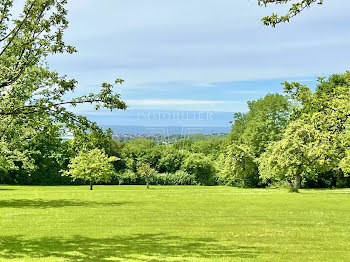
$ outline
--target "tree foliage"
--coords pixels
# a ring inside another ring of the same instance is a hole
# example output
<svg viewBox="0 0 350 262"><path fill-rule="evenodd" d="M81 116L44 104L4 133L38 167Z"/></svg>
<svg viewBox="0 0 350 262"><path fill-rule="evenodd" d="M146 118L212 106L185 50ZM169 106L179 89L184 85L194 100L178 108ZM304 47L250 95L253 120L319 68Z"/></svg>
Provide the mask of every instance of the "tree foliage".
<svg viewBox="0 0 350 262"><path fill-rule="evenodd" d="M230 134L231 141L237 144L244 144L251 148L253 155L257 157L264 152L268 144L272 141L276 141L280 139L288 123L291 112L292 104L288 101L287 97L279 94L267 94L264 98L248 102L249 111L245 114L241 113L235 113L235 121L232 127L232 130Z"/></svg>
<svg viewBox="0 0 350 262"><path fill-rule="evenodd" d="M119 94L113 93L113 85L103 82L100 92L96 94L92 93L69 100L64 100L62 95L75 90L77 84L76 80L61 76L57 72L49 70L46 60L49 55L61 53L72 53L76 52L75 48L65 43L63 39L63 35L69 24L67 19L66 0L27 0L19 17L11 19L13 7L13 0L2 0L0 4L1 16L0 23L0 68L1 72L0 81L1 100L0 115L5 116L20 117L24 115L47 114L64 122L80 120L67 110L65 106L70 105L75 106L82 103L93 103L97 109L103 107L111 109L120 108L125 108L125 104L119 100ZM118 78L115 83L119 84L124 81Z"/></svg>
<svg viewBox="0 0 350 262"><path fill-rule="evenodd" d="M283 137L280 141L274 142L269 145L265 153L263 153L259 160L260 164L259 168L260 176L264 179L275 179L287 181L292 185L293 190L297 192L301 184L301 179L313 174L316 168L315 167L317 158L314 153L312 146L317 140L318 132L310 125L300 120L290 123Z"/></svg>
<svg viewBox="0 0 350 262"><path fill-rule="evenodd" d="M63 175L72 177L74 179L82 179L90 182L90 188L92 191L93 185L97 182L108 182L115 173L112 162L119 160L117 157L108 157L104 152L104 151L97 148L89 151L81 151L77 156L73 158L68 166L68 170L63 171Z"/></svg>
<svg viewBox="0 0 350 262"><path fill-rule="evenodd" d="M275 13L269 16L263 17L262 21L266 26L270 26L274 27L278 24L288 22L294 17L301 13L303 11L308 8L314 4L323 4L323 0L299 0L299 1L292 3L288 11L285 15L281 15L281 16ZM258 0L259 7L260 6L266 6L269 4L282 4L284 5L294 1L292 0Z"/></svg>
<svg viewBox="0 0 350 262"><path fill-rule="evenodd" d="M158 167L160 172L163 173L174 173L179 170L180 170L183 162L186 155L184 151L180 150L168 149L169 150L165 150L163 155L162 156L159 160Z"/></svg>
<svg viewBox="0 0 350 262"><path fill-rule="evenodd" d="M240 186L245 187L252 187L257 186L259 180L258 167L254 155L249 147L243 144L242 145L232 144L227 147L227 151L223 155L221 159L222 163L220 167L219 176L219 181L224 184Z"/></svg>
<svg viewBox="0 0 350 262"><path fill-rule="evenodd" d="M213 184L214 180L215 169L213 164L210 158L201 153L188 153L185 157L183 162L182 169L191 174L195 176L197 181L201 184L204 185L209 185Z"/></svg>
<svg viewBox="0 0 350 262"><path fill-rule="evenodd" d="M143 178L145 179L147 189L149 189L149 186L151 178L157 173L155 169L151 168L149 164L145 163L143 163L139 165L137 169L137 173Z"/></svg>
<svg viewBox="0 0 350 262"><path fill-rule="evenodd" d="M346 175L347 177L350 173L350 150L347 150L346 153L345 157L341 160L339 165L341 169Z"/></svg>
<svg viewBox="0 0 350 262"><path fill-rule="evenodd" d="M332 75L329 79L321 78L315 92L313 92L306 86L296 83L285 83L285 90L289 95L299 106L294 108L292 116L293 120L289 125L281 140L269 145L266 152L260 157L260 173L263 178L277 178L289 181L295 178L294 189L297 190L300 185L301 179L311 175L314 176L328 172L332 173L332 177L337 176L343 176L347 169L347 154L349 146L348 131L350 111L350 75L348 72L341 75Z"/></svg>
<svg viewBox="0 0 350 262"><path fill-rule="evenodd" d="M126 104L120 100L120 95L114 92L114 84L103 83L99 92L74 97L74 92L78 83L75 79L69 79L50 69L46 59L52 55L77 52L75 48L65 43L63 37L68 25L66 5L67 0L26 0L20 15L15 17L14 8L19 9L20 5L13 0L0 0L0 7L0 143L1 157L0 164L3 169L9 170L17 168L19 161L22 167L32 168L32 160L27 157L35 152L28 152L32 150L25 144L30 144L40 130L45 128L45 124L50 125L61 125L65 128L72 131L80 130L97 129L96 124L90 122L84 117L74 114L70 108L85 103L94 105L96 109L104 108L111 109L126 109ZM124 82L120 78L115 81L116 86Z"/></svg>

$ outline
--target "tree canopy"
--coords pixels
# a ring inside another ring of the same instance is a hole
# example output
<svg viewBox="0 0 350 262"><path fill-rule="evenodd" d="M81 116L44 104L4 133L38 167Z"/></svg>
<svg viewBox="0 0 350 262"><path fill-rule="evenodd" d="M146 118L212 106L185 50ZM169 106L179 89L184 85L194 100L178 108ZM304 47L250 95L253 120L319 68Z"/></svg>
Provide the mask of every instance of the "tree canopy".
<svg viewBox="0 0 350 262"><path fill-rule="evenodd" d="M67 0L27 0L19 17L12 18L14 0L1 0L0 5L0 68L1 72L0 79L1 104L0 115L16 117L45 114L53 117L62 122L79 122L80 119L66 109L67 105L75 106L82 103L88 103L95 104L96 109L103 107L111 109L120 108L125 108L125 104L119 100L119 94L113 93L113 85L104 82L99 93L92 93L66 100L62 97L69 92L73 92L77 86L77 81L60 75L56 72L50 70L46 60L49 55L64 53L72 54L77 50L64 42L63 35L68 26L67 11L65 7ZM115 84L121 84L124 80L116 79Z"/></svg>
<svg viewBox="0 0 350 262"><path fill-rule="evenodd" d="M292 188L296 193L300 187L302 178L312 174L314 171L314 165L317 158L314 156L314 152L312 146L313 142L317 140L317 132L311 125L299 120L291 123L288 127L283 137L280 141L272 143L269 146L259 159L260 163L259 169L261 178L270 179L272 178L286 181L290 183L294 182Z"/></svg>
<svg viewBox="0 0 350 262"><path fill-rule="evenodd" d="M327 79L321 77L314 93L308 87L295 82L293 83L284 83L286 92L290 97L298 106L294 107L292 115L292 121L283 135L282 139L269 145L266 151L260 159L260 173L263 178L271 177L283 177L286 181L295 178L300 183L301 179L311 175L314 176L327 172L331 172L335 175L340 176L346 176L348 167L349 129L350 103L350 72L343 74L337 74L333 75ZM297 189L298 185L293 188Z"/></svg>
<svg viewBox="0 0 350 262"><path fill-rule="evenodd" d="M74 47L65 43L64 38L64 32L68 26L66 5L68 0L26 0L21 13L16 17L14 10L21 6L13 0L0 0L0 6L0 132L1 168L8 170L15 169L18 165L14 162L19 162L22 167L33 168L32 161L28 157L31 153L30 148L25 146L47 125L58 125L73 132L93 129L101 131L97 126L84 117L74 114L70 108L85 103L91 104L97 109L103 108L112 109L126 109L126 104L120 100L120 95L114 91L114 86L124 83L122 79L117 79L114 84L102 83L101 87L98 92L86 94L81 96L73 96L79 81L61 75L57 72L50 69L46 59L50 56L60 54L71 54L77 51Z"/></svg>
<svg viewBox="0 0 350 262"><path fill-rule="evenodd" d="M90 189L93 190L93 184L97 182L108 182L111 178L115 171L112 164L115 161L120 160L116 157L108 157L104 152L104 151L97 148L89 151L82 150L77 156L73 158L68 166L68 170L63 171L63 175L70 176L74 179L82 179L90 182Z"/></svg>
<svg viewBox="0 0 350 262"><path fill-rule="evenodd" d="M237 143L243 143L252 149L255 156L259 156L266 149L268 142L279 140L288 123L291 112L292 105L291 104L287 97L280 94L268 94L263 98L253 101L248 101L249 112L244 114L240 113L235 113L235 119L230 136L231 140Z"/></svg>
<svg viewBox="0 0 350 262"><path fill-rule="evenodd" d="M156 174L156 170L155 170L149 166L151 165L145 163L141 163L138 167L137 169L137 173L142 177L145 179L147 189L149 189L149 186L150 180L152 177L152 176Z"/></svg>

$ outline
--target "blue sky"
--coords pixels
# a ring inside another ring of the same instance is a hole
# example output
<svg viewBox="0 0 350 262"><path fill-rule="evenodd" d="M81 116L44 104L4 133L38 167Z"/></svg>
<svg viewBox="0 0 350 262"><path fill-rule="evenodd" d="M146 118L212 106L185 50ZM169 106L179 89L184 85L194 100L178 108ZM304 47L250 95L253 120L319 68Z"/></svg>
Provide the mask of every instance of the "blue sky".
<svg viewBox="0 0 350 262"><path fill-rule="evenodd" d="M247 110L246 101L263 97L266 93L282 92L283 88L280 83L286 80L300 81L313 87L318 76L327 76L332 73L344 72L350 68L350 36L348 28L350 23L350 1L342 0L326 0L324 5L316 5L304 12L290 23L271 28L263 26L260 18L276 10L283 11L283 7L263 8L257 6L257 0L100 0L69 0L69 14L70 26L66 34L66 41L76 46L79 52L73 55L56 56L49 59L51 67L62 73L75 78L79 81L78 94L91 92L103 82L121 78L127 82L118 90L130 107L129 112L112 114L103 111L96 114L124 119L134 111L155 111L168 110L215 112L235 112ZM87 115L97 115L86 107L80 107L78 111Z"/></svg>

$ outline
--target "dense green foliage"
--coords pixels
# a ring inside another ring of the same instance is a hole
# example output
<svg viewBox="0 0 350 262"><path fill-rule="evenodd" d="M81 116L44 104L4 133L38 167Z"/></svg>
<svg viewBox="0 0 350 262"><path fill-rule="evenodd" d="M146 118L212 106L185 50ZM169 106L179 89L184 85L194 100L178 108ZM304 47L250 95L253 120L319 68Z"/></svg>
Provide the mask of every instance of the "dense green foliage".
<svg viewBox="0 0 350 262"><path fill-rule="evenodd" d="M249 186L251 187L264 185L263 181L260 180L258 170L258 158L265 152L268 145L273 142L280 140L288 124L291 113L293 108L291 103L286 96L278 94L268 94L263 98L256 101L252 101L248 102L249 111L245 114L241 113L236 113L234 123L229 138L229 143L219 159L222 162L219 164L220 170L219 181L229 184L241 186Z"/></svg>
<svg viewBox="0 0 350 262"><path fill-rule="evenodd" d="M286 182L292 186L293 191L297 191L303 185L307 187L325 187L350 186L350 180L348 174L349 136L350 96L350 73L332 75L329 79L321 78L314 93L308 87L297 83L284 83L287 96L283 97L279 95L269 95L264 98L253 103L264 105L259 107L252 107L250 102L248 114L236 114L236 119L230 135L232 145L226 152L225 156L220 159L225 161L221 166L221 172L224 178L228 177L232 179L241 176L242 184L250 171L250 178L260 177L259 185L265 185Z"/></svg>
<svg viewBox="0 0 350 262"><path fill-rule="evenodd" d="M299 120L297 121L291 122L284 134L282 139L277 142L271 143L264 154L260 158L260 164L259 168L260 174L263 179L276 179L285 180L291 184L294 180L293 191L298 191L301 181L301 179L314 174L314 164L316 163L314 154L315 152L312 146L312 142L316 139L317 133L315 129L309 124Z"/></svg>
<svg viewBox="0 0 350 262"><path fill-rule="evenodd" d="M182 167L186 172L195 176L196 181L202 185L209 185L213 184L214 169L213 164L210 158L201 153L191 153L193 154L188 154L185 158Z"/></svg>
<svg viewBox="0 0 350 262"><path fill-rule="evenodd" d="M57 72L50 70L47 60L50 55L65 54L71 54L76 52L75 48L65 43L63 36L68 25L66 5L68 0L28 0L21 2L10 0L0 0L0 171L5 175L11 175L11 172L24 172L38 176L52 166L56 173L63 161L57 139L57 132L62 134L66 131L77 133L92 130L101 131L96 125L84 117L75 114L71 111L71 107L86 103L93 105L97 109L101 108L114 109L126 109L126 104L120 100L120 95L114 92L114 85L107 83L102 84L99 92L78 96L73 95L78 83L75 79L69 79L65 76L60 76ZM115 84L121 84L124 80L116 79ZM57 150L51 150L55 143ZM45 142L45 136L51 141ZM16 15L21 8L22 12Z"/></svg>
<svg viewBox="0 0 350 262"><path fill-rule="evenodd" d="M157 185L197 185L197 181L195 175L192 175L182 170L178 170L174 173L157 173L153 178L153 183Z"/></svg>
<svg viewBox="0 0 350 262"><path fill-rule="evenodd" d="M241 189L226 187L161 187L152 186L152 190L145 190L144 186L95 186L94 191L88 191L86 186L66 186L50 187L28 186L0 186L0 261L33 262L45 261L50 262L65 261L69 262L128 261L226 262L233 261L348 261L350 250L349 242L350 228L350 205L349 190L304 190L298 195L289 194L286 190L266 189Z"/></svg>
<svg viewBox="0 0 350 262"><path fill-rule="evenodd" d="M123 80L117 79L114 84L102 83L100 91L80 96L74 94L78 82L51 70L46 60L51 55L77 52L75 48L65 43L63 36L68 26L66 5L68 0L0 0L0 184L58 185L69 184L90 184L90 190L96 184L154 185L150 191L137 186L97 186L98 191L86 192L86 187L42 187L0 186L0 261L220 261L295 261L346 261L349 257L349 190L302 190L300 195L287 194L286 190L270 189L240 189L228 187L204 187L210 185L226 185L242 187L271 187L287 185L296 193L302 188L337 187L350 187L350 73L320 79L315 91L299 83L285 83L285 94L269 94L258 100L248 102L248 112L235 114L230 136L211 136L195 135L184 138L176 135L164 141L160 138L148 139L133 139L122 142L113 139L111 130L104 131L86 118L73 113L70 108L86 103L93 105L95 109L125 109L126 105L114 91L114 85L122 84ZM285 16L273 15L263 18L264 25L275 26L290 19L320 0L296 0ZM289 4L292 0L258 0L263 6L270 3ZM61 138L70 131L75 138L65 141ZM157 185L186 185L186 187L162 187ZM23 11L20 15L16 14L22 2Z"/></svg>
<svg viewBox="0 0 350 262"><path fill-rule="evenodd" d="M340 75L333 75L328 79L320 78L318 86L314 92L299 83L284 83L286 95L276 94L269 94L258 100L248 102L249 112L235 114L231 132L228 136L213 136L193 135L168 144L159 145L151 139L141 138L123 142L112 139L112 131L93 130L88 133L83 130L75 132L75 138L62 142L60 128L56 125L44 125L47 127L38 130L33 138L21 144L18 155L28 158L27 167L17 163L13 169L9 170L8 163L0 158L3 167L0 176L0 183L17 184L81 184L85 182L80 179L73 181L66 177L61 177L59 171L67 168L68 162L78 155L81 147L87 150L103 150L108 157L117 157L121 161L114 161L109 183L114 184L196 185L227 185L243 187L259 187L289 185L295 192L301 187L313 188L328 187L350 187L349 117L350 113L350 72ZM143 172L146 167L153 172Z"/></svg>
<svg viewBox="0 0 350 262"><path fill-rule="evenodd" d="M318 88L313 93L309 88L298 83L285 83L285 95L269 94L258 100L248 102L248 112L235 114L231 132L228 137L195 135L184 138L171 136L169 145L158 139L134 139L124 142L113 141L111 130L104 131L89 120L70 111L70 107L85 103L93 104L95 108L120 109L127 108L111 84L103 83L99 92L73 97L78 82L52 71L47 64L47 58L52 54L74 53L76 49L64 42L63 35L68 26L66 0L26 0L23 4L23 11L18 16L14 15L14 0L0 0L0 183L15 184L82 184L86 179L99 184L107 180L114 184L147 184L152 183L166 185L214 185L219 184L246 187L263 187L289 183L295 192L301 187L323 187L350 186L350 134L349 130L350 102L350 73L332 76L328 79L320 78ZM293 4L286 16L273 15L264 19L265 24L274 26L291 18L318 1L314 0L300 0ZM265 5L272 3L289 4L289 0L263 0L258 3ZM61 137L68 131L72 132L75 138L64 142ZM66 170L74 179L62 176L59 170ZM123 80L117 79L114 84L122 84ZM121 161L109 161L117 158ZM92 156L88 152L96 152ZM108 179L102 174L108 174Z"/></svg>
<svg viewBox="0 0 350 262"><path fill-rule="evenodd" d="M82 179L90 182L90 190L93 190L93 184L97 182L108 182L111 178L114 173L114 168L112 162L119 160L117 157L109 157L101 150L97 148L87 151L85 150L81 151L77 156L72 159L68 166L68 170L63 171L63 175L68 176L72 176L73 180L78 179Z"/></svg>
<svg viewBox="0 0 350 262"><path fill-rule="evenodd" d="M256 186L259 182L259 178L257 170L257 165L254 157L249 147L244 145L245 144L239 145L235 143L233 143L227 147L227 151L222 154L218 161L218 180L219 184L230 185L235 185L245 187L252 187Z"/></svg>

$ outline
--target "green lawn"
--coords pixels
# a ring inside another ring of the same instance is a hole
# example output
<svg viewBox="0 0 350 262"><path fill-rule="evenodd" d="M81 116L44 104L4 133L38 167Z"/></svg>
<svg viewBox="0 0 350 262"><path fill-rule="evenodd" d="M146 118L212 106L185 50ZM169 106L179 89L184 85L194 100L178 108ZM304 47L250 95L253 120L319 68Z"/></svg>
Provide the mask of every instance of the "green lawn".
<svg viewBox="0 0 350 262"><path fill-rule="evenodd" d="M350 261L350 190L304 190L299 194L291 194L284 190L262 189L238 189L227 187L154 187L147 191L144 186L96 186L93 191L89 191L87 186L35 187L0 186L0 261L164 261Z"/></svg>

